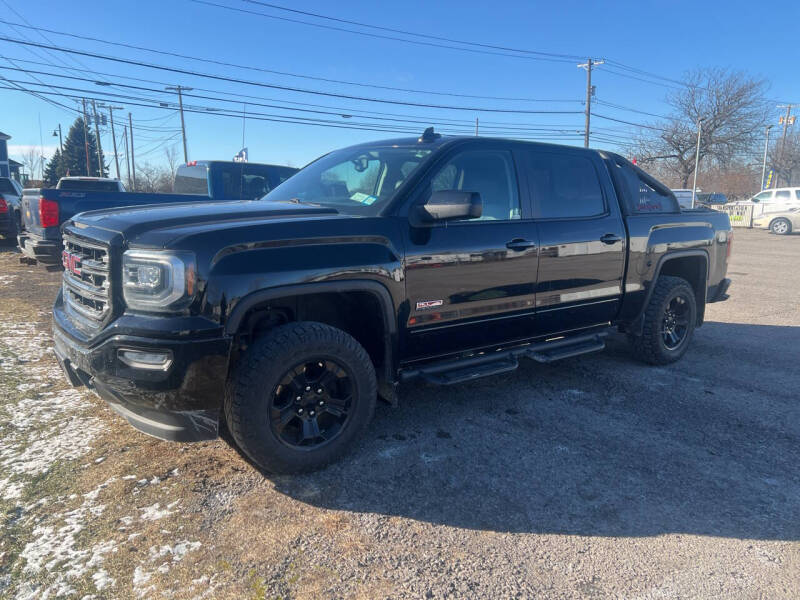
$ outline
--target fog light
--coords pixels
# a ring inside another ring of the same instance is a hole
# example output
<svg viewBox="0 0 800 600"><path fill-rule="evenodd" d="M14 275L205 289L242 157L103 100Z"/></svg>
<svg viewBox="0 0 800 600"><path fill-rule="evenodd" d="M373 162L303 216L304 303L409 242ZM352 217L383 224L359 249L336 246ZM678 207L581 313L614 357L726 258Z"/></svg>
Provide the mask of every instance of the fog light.
<svg viewBox="0 0 800 600"><path fill-rule="evenodd" d="M173 362L171 351L159 352L150 352L128 349L118 349L118 357L121 362L133 368L160 371L167 371Z"/></svg>

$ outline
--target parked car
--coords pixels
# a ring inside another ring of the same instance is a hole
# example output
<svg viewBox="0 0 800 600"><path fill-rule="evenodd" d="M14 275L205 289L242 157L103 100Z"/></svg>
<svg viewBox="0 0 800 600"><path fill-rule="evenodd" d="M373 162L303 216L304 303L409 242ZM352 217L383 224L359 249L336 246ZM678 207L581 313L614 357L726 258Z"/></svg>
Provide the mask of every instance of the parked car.
<svg viewBox="0 0 800 600"><path fill-rule="evenodd" d="M788 187L765 190L748 200L738 202L735 204L744 205L754 205L753 216L755 217L760 215L785 211L791 208L800 207L800 187Z"/></svg>
<svg viewBox="0 0 800 600"><path fill-rule="evenodd" d="M14 241L16 238L19 220L19 213L20 199L22 195L22 187L16 180L6 177L0 177L0 236L5 240Z"/></svg>
<svg viewBox="0 0 800 600"><path fill-rule="evenodd" d="M800 207L784 211L764 214L758 217L753 220L753 227L763 229L767 229L773 233L780 235L786 235L796 231L800 231Z"/></svg>
<svg viewBox="0 0 800 600"><path fill-rule="evenodd" d="M18 237L18 243L26 261L32 263L38 262L58 269L62 263L62 244L60 226L67 220L80 212L105 208L221 200L256 199L295 173L297 169L273 165L216 161L194 161L178 168L174 184L175 193L169 194L133 193L116 194L111 192L126 192L119 181L94 178L62 178L55 189L25 189L23 196L23 228Z"/></svg>
<svg viewBox="0 0 800 600"><path fill-rule="evenodd" d="M442 138L428 129L421 137L364 144L335 151L315 161L259 201L151 206L88 212L64 224L66 270L53 313L55 353L71 384L90 386L135 427L159 438L185 441L215 438L222 417L237 444L254 462L275 473L315 469L337 458L364 430L373 413L377 395L396 404L399 382L419 378L443 386L510 371L525 357L544 363L601 350L611 326L626 332L639 359L661 366L683 357L709 303L724 300L730 281L725 277L733 238L727 213L711 211L683 212L670 190L619 155L580 148L485 138Z"/></svg>

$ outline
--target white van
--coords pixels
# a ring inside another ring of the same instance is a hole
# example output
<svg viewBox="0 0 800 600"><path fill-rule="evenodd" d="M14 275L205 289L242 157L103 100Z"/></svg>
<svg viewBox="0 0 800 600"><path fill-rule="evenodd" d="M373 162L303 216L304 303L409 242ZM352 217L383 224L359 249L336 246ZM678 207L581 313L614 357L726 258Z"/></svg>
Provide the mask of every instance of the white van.
<svg viewBox="0 0 800 600"><path fill-rule="evenodd" d="M754 204L753 216L758 216L763 214L784 211L793 208L800 207L800 187L780 188L764 190L749 200L736 203L738 204L747 205Z"/></svg>

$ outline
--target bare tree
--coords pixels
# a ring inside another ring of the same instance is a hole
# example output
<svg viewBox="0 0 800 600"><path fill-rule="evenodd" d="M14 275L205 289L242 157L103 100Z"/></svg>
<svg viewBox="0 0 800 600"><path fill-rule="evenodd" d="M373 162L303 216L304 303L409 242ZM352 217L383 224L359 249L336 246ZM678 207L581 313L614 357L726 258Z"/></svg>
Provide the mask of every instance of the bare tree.
<svg viewBox="0 0 800 600"><path fill-rule="evenodd" d="M167 163L167 168L170 180L169 192L173 190L173 185L179 162L177 147L174 145L166 148L164 152Z"/></svg>
<svg viewBox="0 0 800 600"><path fill-rule="evenodd" d="M791 186L800 179L800 133L794 133L787 136L784 143L778 142L771 150L769 154L769 164L771 168L775 170L776 179L773 188L782 183L787 186Z"/></svg>
<svg viewBox="0 0 800 600"><path fill-rule="evenodd" d="M149 163L137 164L136 174L137 192L150 193L168 193L172 191L173 178L167 168L155 166Z"/></svg>
<svg viewBox="0 0 800 600"><path fill-rule="evenodd" d="M40 152L35 148L29 148L22 156L22 162L24 166L28 171L31 179L37 179L36 172L39 171L39 179L42 179L43 159Z"/></svg>
<svg viewBox="0 0 800 600"><path fill-rule="evenodd" d="M767 104L764 98L765 82L751 78L743 73L718 68L694 70L685 76L686 86L670 94L666 101L672 108L672 115L668 120L650 125L639 145L638 159L645 165L660 161L662 167L673 173L682 187L686 188L694 172L698 122L702 119L702 133L699 150L700 162L724 168L753 148L767 118Z"/></svg>

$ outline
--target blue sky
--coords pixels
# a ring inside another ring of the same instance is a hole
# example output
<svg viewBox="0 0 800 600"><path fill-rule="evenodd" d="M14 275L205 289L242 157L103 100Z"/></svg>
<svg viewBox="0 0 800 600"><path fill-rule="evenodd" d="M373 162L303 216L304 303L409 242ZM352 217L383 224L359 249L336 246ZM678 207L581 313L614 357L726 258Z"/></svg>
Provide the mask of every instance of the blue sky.
<svg viewBox="0 0 800 600"><path fill-rule="evenodd" d="M185 0L110 2L35 0L0 0L0 19L22 24L22 17L40 27L237 64L318 77L432 92L520 98L526 101L487 100L377 89L311 80L198 62L46 34L56 45L269 84L406 102L514 110L583 111L585 72L576 67L576 61L553 62L446 49L346 33L237 12ZM769 95L777 100L800 102L797 41L800 2L699 2L538 2L511 0L502 3L410 0L400 3L353 1L345 3L275 0L280 5L356 21L432 35L559 54L602 57L677 80L684 71L702 66L732 67L769 80ZM566 133L528 131L523 135L565 143L582 144L583 114L502 114L373 103L217 81L86 57L74 57L0 41L0 65L37 70L161 89L161 84L192 86L201 95L248 94L263 99L250 101L285 106L290 102L313 104L334 115L306 114L250 105L246 111L331 119L342 125L375 121L356 116L365 112L391 113L390 118L418 118L421 124L402 124L421 131L425 122L456 130L473 130L475 118L507 133L512 127L558 129ZM251 161L301 165L330 149L392 134L247 119L244 137ZM15 157L29 147L42 145L47 156L54 148L53 128L60 123L66 132L75 115L23 93L0 89L0 129L12 136L10 152ZM132 105L142 100L117 99L114 103L133 113L137 162L163 163L165 147L174 146L182 156L176 111ZM186 114L189 159L229 159L242 147L242 119L206 114ZM662 101L670 88L618 75L603 65L594 74L598 100L659 115L668 110ZM91 90L77 93L25 83L35 89L83 95L110 93L149 97L144 103L175 102L175 96L37 75L45 83ZM621 123L594 119L592 130L599 134L594 146L621 148L634 129ZM215 3L283 17L335 24L238 0L208 0ZM598 104L597 113L627 121L650 122L655 117ZM49 43L39 33L0 23L0 36ZM241 97L234 104L187 97L187 105L242 111ZM31 82L30 75L1 69L3 78ZM111 133L103 132L103 144L110 157ZM121 78L133 77L157 83L138 82ZM75 107L71 99L58 100Z"/></svg>

